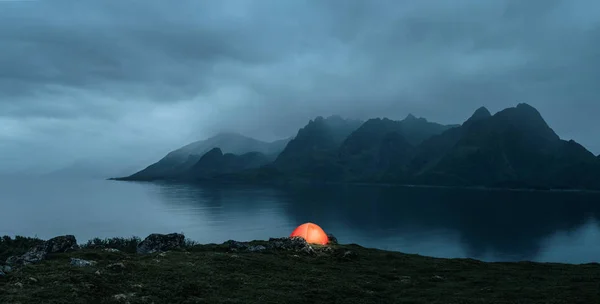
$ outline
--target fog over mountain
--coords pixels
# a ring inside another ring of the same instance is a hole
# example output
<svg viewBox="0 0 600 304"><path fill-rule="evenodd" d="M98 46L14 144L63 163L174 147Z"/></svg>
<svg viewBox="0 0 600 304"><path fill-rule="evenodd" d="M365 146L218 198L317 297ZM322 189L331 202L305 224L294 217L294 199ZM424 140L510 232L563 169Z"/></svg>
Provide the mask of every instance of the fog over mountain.
<svg viewBox="0 0 600 304"><path fill-rule="evenodd" d="M333 115L362 120L378 117L400 120L411 114L444 125L462 123L481 105L494 113L522 102L535 107L561 139L574 139L596 155L600 153L599 85L600 73L600 3L596 1L542 0L450 0L428 1L365 0L329 1L228 0L222 1L57 1L0 1L0 174L44 174L71 167L92 168L88 163L107 163L114 175L137 165L136 171L183 146L225 132L233 132L267 142L291 137L312 118Z"/></svg>

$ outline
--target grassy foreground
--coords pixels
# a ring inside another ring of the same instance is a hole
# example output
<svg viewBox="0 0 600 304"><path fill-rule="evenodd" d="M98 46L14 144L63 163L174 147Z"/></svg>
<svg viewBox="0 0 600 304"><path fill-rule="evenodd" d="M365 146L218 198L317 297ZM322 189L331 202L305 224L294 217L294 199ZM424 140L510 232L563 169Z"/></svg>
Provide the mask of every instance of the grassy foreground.
<svg viewBox="0 0 600 304"><path fill-rule="evenodd" d="M41 263L17 268L0 279L0 303L270 303L525 303L600 303L600 268L598 264L574 265L529 263L487 263L466 259L440 259L364 248L356 245L334 245L330 254L307 255L296 252L263 251L259 252L229 252L227 245L187 245L186 249L145 255L136 254L131 243L121 238L112 245L121 244L121 252L109 252L90 242L82 250L68 253L54 254ZM20 242L0 242L0 261L26 247L22 242L36 242L22 238ZM70 266L70 257L97 261L95 266L79 267Z"/></svg>

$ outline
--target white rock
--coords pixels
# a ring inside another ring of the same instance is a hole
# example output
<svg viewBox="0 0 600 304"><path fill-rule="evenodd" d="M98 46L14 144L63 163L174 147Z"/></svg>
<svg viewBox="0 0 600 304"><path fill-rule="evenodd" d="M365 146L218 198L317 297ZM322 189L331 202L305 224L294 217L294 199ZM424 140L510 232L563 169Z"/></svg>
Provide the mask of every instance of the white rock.
<svg viewBox="0 0 600 304"><path fill-rule="evenodd" d="M71 258L71 262L70 263L72 266L81 267L93 266L97 263L94 261L90 261L77 258Z"/></svg>

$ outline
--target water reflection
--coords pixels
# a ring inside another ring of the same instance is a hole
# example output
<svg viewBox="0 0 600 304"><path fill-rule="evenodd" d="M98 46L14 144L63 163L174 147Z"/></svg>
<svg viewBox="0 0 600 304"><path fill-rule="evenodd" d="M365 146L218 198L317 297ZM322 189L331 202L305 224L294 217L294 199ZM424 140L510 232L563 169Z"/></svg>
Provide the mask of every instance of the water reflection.
<svg viewBox="0 0 600 304"><path fill-rule="evenodd" d="M231 238L242 239L261 239L288 234L295 225L309 221L316 222L328 231L334 232L342 241L358 243L365 246L444 257L470 257L488 260L534 260L538 259L571 261L570 256L572 245L565 241L575 239L582 234L598 230L596 222L600 213L600 195L590 193L522 192L419 188L338 186L269 188L218 185L212 186L195 186L176 184L161 184L155 189L169 211L188 215L192 223L202 221L202 225L191 224L185 232L195 238L219 241ZM578 246L588 250L575 260L581 262L592 261L600 252L600 248L587 237Z"/></svg>
<svg viewBox="0 0 600 304"><path fill-rule="evenodd" d="M284 215L284 210L280 208L282 200L280 191L276 189L219 185L204 187L173 183L162 183L153 190L161 197L160 201L166 206L165 211L186 217L179 219L188 224L180 225L188 237L203 243L210 242L222 242L229 239L244 240L265 239L287 233L292 224L287 219Z"/></svg>

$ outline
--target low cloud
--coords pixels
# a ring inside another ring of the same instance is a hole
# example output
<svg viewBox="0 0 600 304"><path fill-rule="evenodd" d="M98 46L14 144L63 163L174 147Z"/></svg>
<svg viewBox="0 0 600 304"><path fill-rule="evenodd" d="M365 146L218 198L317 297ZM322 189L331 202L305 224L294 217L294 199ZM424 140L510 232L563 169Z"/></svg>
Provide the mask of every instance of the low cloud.
<svg viewBox="0 0 600 304"><path fill-rule="evenodd" d="M401 118L410 113L443 123L461 123L480 105L496 111L523 101L535 105L560 137L577 140L595 153L600 153L600 143L595 130L600 129L597 81L600 77L600 4L595 1L542 0L520 1L516 0L362 1L254 1L232 0L222 1L5 1L0 4L0 172L43 171L63 166L74 160L109 158L123 164L157 157L185 143L228 130L268 140L290 136L309 119L319 115L338 114L354 118L382 117Z"/></svg>

